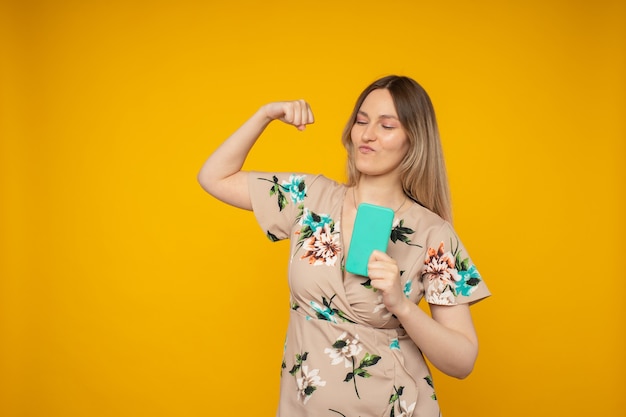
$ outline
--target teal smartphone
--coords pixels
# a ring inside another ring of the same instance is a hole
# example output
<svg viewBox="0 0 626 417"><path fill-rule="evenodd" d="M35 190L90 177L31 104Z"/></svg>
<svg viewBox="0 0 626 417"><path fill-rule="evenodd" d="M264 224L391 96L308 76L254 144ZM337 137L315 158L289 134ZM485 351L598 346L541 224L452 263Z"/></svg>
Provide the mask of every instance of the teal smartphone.
<svg viewBox="0 0 626 417"><path fill-rule="evenodd" d="M367 267L370 256L374 250L386 252L391 233L394 214L393 210L389 208L366 203L362 203L358 206L346 262L346 270L351 273L363 276L367 276Z"/></svg>

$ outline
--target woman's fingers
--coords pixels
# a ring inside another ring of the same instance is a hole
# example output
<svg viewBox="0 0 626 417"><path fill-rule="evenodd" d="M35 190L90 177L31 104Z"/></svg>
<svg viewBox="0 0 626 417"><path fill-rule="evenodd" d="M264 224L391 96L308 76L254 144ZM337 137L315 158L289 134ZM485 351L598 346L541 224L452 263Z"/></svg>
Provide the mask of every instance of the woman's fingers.
<svg viewBox="0 0 626 417"><path fill-rule="evenodd" d="M315 119L312 111L309 105L307 103L307 108L308 124L311 124L315 122Z"/></svg>
<svg viewBox="0 0 626 417"><path fill-rule="evenodd" d="M304 100L298 100L290 102L291 118L287 122L295 126L300 130L304 130L307 124L310 124L314 122L313 114L309 104Z"/></svg>
<svg viewBox="0 0 626 417"><path fill-rule="evenodd" d="M397 306L401 304L403 300L403 294L400 282L400 272L397 264L395 260L384 253L379 251L374 251L369 260L368 267L368 274L372 286L383 293L383 302L390 312Z"/></svg>
<svg viewBox="0 0 626 417"><path fill-rule="evenodd" d="M296 127L300 130L304 130L307 124L311 124L314 123L314 116L309 104L304 100L294 100L296 101L276 102L268 104L265 109L267 116L272 120L278 119L285 123L290 124Z"/></svg>
<svg viewBox="0 0 626 417"><path fill-rule="evenodd" d="M392 282L399 279L399 270L396 261L385 253L378 251L374 251L370 257L368 264L368 275L372 280L379 279L383 279Z"/></svg>

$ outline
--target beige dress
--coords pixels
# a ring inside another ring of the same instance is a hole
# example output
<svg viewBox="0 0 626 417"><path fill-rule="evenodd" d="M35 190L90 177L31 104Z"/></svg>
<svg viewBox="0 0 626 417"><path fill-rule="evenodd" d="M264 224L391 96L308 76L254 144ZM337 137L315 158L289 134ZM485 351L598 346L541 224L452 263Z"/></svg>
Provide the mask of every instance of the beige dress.
<svg viewBox="0 0 626 417"><path fill-rule="evenodd" d="M419 349L406 334L398 320L385 309L380 293L371 287L368 278L351 274L344 270L345 253L340 228L342 207L347 187L321 176L298 174L252 173L248 178L254 213L260 225L271 240L290 239L289 283L291 306L282 367L278 417L333 417L404 416L437 417L440 413L430 372ZM395 219L387 253L398 262L404 294L416 304L423 296L428 303L443 305L472 303L489 295L488 290L450 224L416 202Z"/></svg>

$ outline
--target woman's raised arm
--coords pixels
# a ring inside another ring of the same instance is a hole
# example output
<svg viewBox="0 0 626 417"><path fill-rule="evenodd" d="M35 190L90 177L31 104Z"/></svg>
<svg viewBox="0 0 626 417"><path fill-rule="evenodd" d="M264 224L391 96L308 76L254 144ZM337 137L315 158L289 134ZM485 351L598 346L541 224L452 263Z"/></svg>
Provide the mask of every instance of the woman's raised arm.
<svg viewBox="0 0 626 417"><path fill-rule="evenodd" d="M304 130L306 125L315 122L309 104L303 100L275 102L263 106L212 153L203 165L198 174L198 180L204 190L218 199L233 206L248 210L252 210L247 181L247 173L242 168L246 158L255 143L268 125L274 120L279 120L295 126L300 130Z"/></svg>

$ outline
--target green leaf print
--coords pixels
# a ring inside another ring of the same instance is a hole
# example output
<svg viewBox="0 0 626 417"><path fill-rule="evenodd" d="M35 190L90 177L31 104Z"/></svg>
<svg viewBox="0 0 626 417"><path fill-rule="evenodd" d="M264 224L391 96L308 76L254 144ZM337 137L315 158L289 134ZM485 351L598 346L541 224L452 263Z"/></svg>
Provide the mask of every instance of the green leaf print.
<svg viewBox="0 0 626 417"><path fill-rule="evenodd" d="M346 382L353 381L356 395L360 400L360 397L357 386L356 376L359 376L363 378L368 378L372 375L364 368L377 364L381 357L377 355L373 355L366 353L364 357L360 362L359 367L355 367L355 357L350 358L352 359L353 372L348 372L344 380Z"/></svg>
<svg viewBox="0 0 626 417"><path fill-rule="evenodd" d="M298 249L301 248L305 241L309 238L314 234L314 231L307 225L306 225L302 227L300 231L300 235L298 239L297 244Z"/></svg>
<svg viewBox="0 0 626 417"><path fill-rule="evenodd" d="M259 178L257 179L270 182L273 184L269 191L269 195L272 196L276 195L279 211L281 211L288 205L288 200L284 193L290 193L291 189L287 186L278 183L278 178L274 175L271 180L264 178ZM302 180L297 186L297 190L301 192L307 188Z"/></svg>
<svg viewBox="0 0 626 417"><path fill-rule="evenodd" d="M393 404L399 400L403 392L404 388L404 386L397 388L396 389L395 384L393 388L395 392L391 395L389 402L389 404ZM390 417L394 417L395 415L395 406L392 406L390 413Z"/></svg>
<svg viewBox="0 0 626 417"><path fill-rule="evenodd" d="M299 371L301 367L303 362L307 359L308 355L308 352L304 352L303 354L296 354L295 360L296 358L296 360L293 366L289 372L291 375L295 376L295 374Z"/></svg>
<svg viewBox="0 0 626 417"><path fill-rule="evenodd" d="M273 234L268 230L266 233L267 236L270 241L275 242L279 241L280 240L277 236Z"/></svg>
<svg viewBox="0 0 626 417"><path fill-rule="evenodd" d="M391 241L395 244L399 241L411 246L422 247L421 245L411 243L411 240L406 236L415 233L413 229L403 226L404 222L404 219L401 219L396 227L392 229L390 237Z"/></svg>
<svg viewBox="0 0 626 417"><path fill-rule="evenodd" d="M397 388L394 386L394 391L395 391L390 397L389 404L392 404L399 399L399 398L402 394L404 389L404 386Z"/></svg>
<svg viewBox="0 0 626 417"><path fill-rule="evenodd" d="M450 240L450 247L452 255L455 257L455 266L458 271L466 271L469 267L469 259L467 258L463 259L461 254L459 240L456 240L456 244L455 246L451 237Z"/></svg>
<svg viewBox="0 0 626 417"><path fill-rule="evenodd" d="M404 386L400 386L398 389L394 384L394 392L391 396L389 402L392 406L390 413L390 417L394 417L396 414L396 406L400 416L405 416L410 415L413 411L415 407L416 403L408 404L407 405L405 401L401 401L401 397L403 394Z"/></svg>
<svg viewBox="0 0 626 417"><path fill-rule="evenodd" d="M336 349L341 349L347 346L349 344L344 340L338 340L331 346Z"/></svg>
<svg viewBox="0 0 626 417"><path fill-rule="evenodd" d="M278 199L277 204L278 202L279 211L282 211L287 204L288 202L282 190L282 188L278 182L278 178L275 176L273 176L272 181L274 185L270 188L270 196L277 195Z"/></svg>
<svg viewBox="0 0 626 417"><path fill-rule="evenodd" d="M478 271L474 265L471 265L470 259L467 257L463 258L458 238L457 238L455 247L451 237L450 244L451 248L455 261L455 267L457 270L461 279L457 282L453 289L451 288L452 292L455 296L459 295L468 296L474 291L481 281L481 277Z"/></svg>
<svg viewBox="0 0 626 417"><path fill-rule="evenodd" d="M377 292L377 289L372 287L371 283L371 279L369 278L368 277L365 281L360 284L361 285L366 288L369 289L374 290L372 291ZM405 271L403 270L400 271L401 278ZM357 278L362 278L358 276L357 276Z"/></svg>
<svg viewBox="0 0 626 417"><path fill-rule="evenodd" d="M474 286L478 285L479 284L481 280L479 278L475 278L474 277L470 278L466 281L467 285Z"/></svg>
<svg viewBox="0 0 626 417"><path fill-rule="evenodd" d="M424 379L430 387L434 389L434 386L432 378L429 374L428 376L424 377ZM432 395L431 394L431 399L436 400L437 400L437 398L435 393L434 390Z"/></svg>
<svg viewBox="0 0 626 417"><path fill-rule="evenodd" d="M373 289L374 291L378 291L376 289L372 287L371 283L371 279L368 278L367 280L360 284L366 288L371 289Z"/></svg>
<svg viewBox="0 0 626 417"><path fill-rule="evenodd" d="M316 313L316 317L321 320L331 321L329 322L337 323L338 321L336 317L338 317L344 322L356 323L348 317L344 312L336 308L332 308L333 298L337 295L335 294L328 299L322 295L322 302L323 306L320 306L317 302L313 301L310 302L311 307Z"/></svg>
<svg viewBox="0 0 626 417"><path fill-rule="evenodd" d="M375 365L381 358L380 356L376 355L371 355L368 353L366 353L365 357L361 360L360 367L364 367L371 366Z"/></svg>
<svg viewBox="0 0 626 417"><path fill-rule="evenodd" d="M457 246L457 247L453 253L455 257L455 264L457 268L458 271L465 271L469 269L470 265L469 258L462 259L461 253Z"/></svg>

